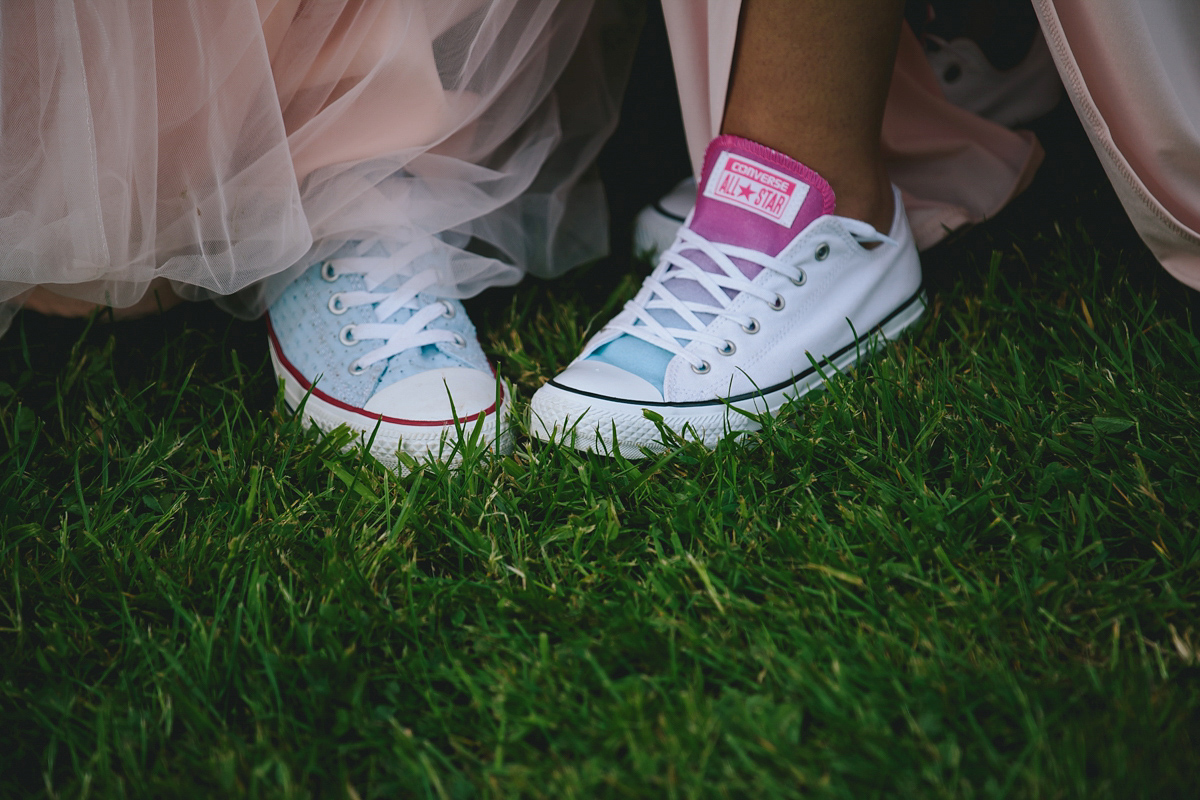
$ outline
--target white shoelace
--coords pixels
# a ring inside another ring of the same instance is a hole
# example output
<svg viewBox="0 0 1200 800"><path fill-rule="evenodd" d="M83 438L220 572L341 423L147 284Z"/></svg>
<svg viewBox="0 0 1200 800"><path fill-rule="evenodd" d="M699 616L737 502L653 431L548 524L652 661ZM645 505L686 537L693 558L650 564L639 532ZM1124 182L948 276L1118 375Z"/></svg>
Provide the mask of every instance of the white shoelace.
<svg viewBox="0 0 1200 800"><path fill-rule="evenodd" d="M343 343L350 345L366 340L385 340L384 344L358 358L351 365L352 372L361 372L375 363L411 349L446 342L465 347L467 343L461 335L453 331L426 327L439 318L455 315L455 307L445 302L421 303L417 295L438 284L439 276L435 270L424 270L405 280L397 276L397 264L408 264L432 252L432 243L418 240L387 256L350 255L327 259L321 264L322 278L331 282L343 275L358 274L363 275L366 291L336 292L330 299L330 310L339 315L349 308L364 305L373 305L377 322L347 325L339 334ZM416 312L402 323L389 323L385 321L403 308ZM391 279L402 280L398 288L375 291ZM356 247L358 253L368 252L377 242L367 241Z"/></svg>
<svg viewBox="0 0 1200 800"><path fill-rule="evenodd" d="M732 259L737 258L782 275L798 286L807 280L803 269L757 250L711 241L687 227L682 227L672 246L660 256L659 262L636 296L624 306L634 318L627 322L611 321L607 327L642 340L683 358L697 371L707 371L707 361L685 349L693 341L703 342L726 354L732 353L730 342L705 330L717 318L729 319L739 324L748 334L759 331L759 321L747 314L732 311L729 307L736 296L743 293L756 297L774 310L783 310L783 297L759 286L745 276ZM858 242L865 244L878 242L896 244L895 240L861 221L838 217L839 221ZM699 301L680 298L665 285L668 280L692 280L705 290L707 296ZM686 251L696 251L708 257L719 271L710 273L686 255ZM659 310L674 312L684 325L665 325L652 313Z"/></svg>

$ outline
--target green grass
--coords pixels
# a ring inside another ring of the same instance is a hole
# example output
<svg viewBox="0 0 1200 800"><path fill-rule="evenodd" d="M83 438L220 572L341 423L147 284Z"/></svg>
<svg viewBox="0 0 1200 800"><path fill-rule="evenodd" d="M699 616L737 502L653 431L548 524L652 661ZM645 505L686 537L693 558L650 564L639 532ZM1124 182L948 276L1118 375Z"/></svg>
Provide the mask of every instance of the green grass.
<svg viewBox="0 0 1200 800"><path fill-rule="evenodd" d="M234 322L204 305L133 324L63 322L22 315L0 345L0 796L503 797L1163 797L1195 794L1200 742L1200 346L1196 299L1160 271L1098 182L1054 195L1052 170L1010 212L926 257L932 312L911 335L747 439L629 463L541 445L522 435L512 456L490 461L473 454L458 473L432 464L398 479L335 437L304 432L280 405L259 323ZM560 280L493 294L471 305L488 345L523 401L637 285L638 277L601 265Z"/></svg>

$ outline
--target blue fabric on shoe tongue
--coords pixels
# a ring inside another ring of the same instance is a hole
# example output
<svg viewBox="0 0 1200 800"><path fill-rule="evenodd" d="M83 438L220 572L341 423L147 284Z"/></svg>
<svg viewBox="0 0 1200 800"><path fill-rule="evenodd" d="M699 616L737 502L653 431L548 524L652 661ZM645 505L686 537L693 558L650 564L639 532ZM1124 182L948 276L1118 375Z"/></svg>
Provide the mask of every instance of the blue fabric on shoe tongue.
<svg viewBox="0 0 1200 800"><path fill-rule="evenodd" d="M674 354L660 347L628 334L623 334L611 342L604 344L584 360L595 360L615 366L646 380L662 392L665 380L666 369ZM711 304L711 300L706 291L691 279L672 279L664 283L676 297L697 302ZM669 328L680 327L683 321L677 313L667 309L655 309L649 313L660 323ZM711 315L698 314L705 323L711 319ZM675 340L686 346L686 341Z"/></svg>
<svg viewBox="0 0 1200 800"><path fill-rule="evenodd" d="M600 347L585 359L598 361L618 367L645 380L655 386L661 393L665 377L665 372L673 354L659 347L624 333L616 339Z"/></svg>
<svg viewBox="0 0 1200 800"><path fill-rule="evenodd" d="M664 388L666 368L675 355L669 351L629 334L623 334L616 339L598 348L584 360L597 360L618 367L646 380L662 392ZM663 283L664 288L682 301L717 307L711 295L694 279L679 277L668 277ZM666 328L687 329L690 328L677 313L669 309L649 309L649 314ZM717 273L720 269L701 251L688 249L682 253L705 271ZM705 325L712 320L714 315L696 311L697 316ZM745 271L751 266L740 259L732 259L735 264ZM726 293L732 298L737 293L725 288ZM689 341L676 339L681 346L686 346ZM681 271L673 268L667 275L677 274Z"/></svg>

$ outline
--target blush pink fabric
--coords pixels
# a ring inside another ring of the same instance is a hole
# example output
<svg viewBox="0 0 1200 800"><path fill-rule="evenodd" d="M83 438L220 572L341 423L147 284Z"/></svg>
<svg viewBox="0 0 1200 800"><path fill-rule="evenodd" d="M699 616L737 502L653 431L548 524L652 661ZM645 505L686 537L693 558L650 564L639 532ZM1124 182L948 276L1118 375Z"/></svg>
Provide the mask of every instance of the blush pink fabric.
<svg viewBox="0 0 1200 800"><path fill-rule="evenodd" d="M1011 131L964 111L945 100L918 41L906 25L903 33L884 121L883 142L891 178L902 191L906 209L919 249L929 248L956 228L991 217L1029 184L1042 158L1042 150L1031 133ZM687 138L695 172L700 173L705 146L720 132L741 4L730 0L664 0L663 6L674 60Z"/></svg>
<svg viewBox="0 0 1200 800"><path fill-rule="evenodd" d="M607 252L607 223L601 186L587 171L615 123L620 91L636 41L634 22L611 0L41 0L0 4L0 113L0 333L22 300L45 310L74 313L98 303L135 312L151 310L174 297L215 297L231 312L257 315L295 272L350 239L378 237L399 242L440 233L457 253L440 269L445 294L466 296L492 285L516 283L527 271L550 276Z"/></svg>
<svg viewBox="0 0 1200 800"><path fill-rule="evenodd" d="M1125 208L1142 238L1169 273L1187 285L1200 290L1200 3L1191 0L1133 3L1122 0L1033 0L1042 28L1067 91ZM927 249L952 230L993 216L1030 182L1044 154L1031 133L1010 131L955 107L944 99L916 38L904 28L884 120L883 144L893 182L900 187L918 246ZM741 4L733 0L663 0L693 167L698 174L706 142L719 133Z"/></svg>
<svg viewBox="0 0 1200 800"><path fill-rule="evenodd" d="M1200 5L1192 0L1136 3L1119 0L1035 0L1034 6L1068 94L1127 213L1152 252L1172 275L1193 289L1200 289Z"/></svg>
<svg viewBox="0 0 1200 800"><path fill-rule="evenodd" d="M905 208L918 248L927 249L955 229L985 220L999 212L1009 201L1028 186L1043 158L1043 150L1029 131L1012 131L953 105L945 99L920 45L908 26L903 27L893 79L885 111L882 140L889 176L902 192Z"/></svg>

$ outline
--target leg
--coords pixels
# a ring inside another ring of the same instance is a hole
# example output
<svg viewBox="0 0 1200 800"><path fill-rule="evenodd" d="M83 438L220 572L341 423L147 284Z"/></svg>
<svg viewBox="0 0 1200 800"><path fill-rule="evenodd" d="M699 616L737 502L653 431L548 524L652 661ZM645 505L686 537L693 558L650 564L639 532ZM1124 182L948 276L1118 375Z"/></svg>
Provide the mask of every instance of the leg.
<svg viewBox="0 0 1200 800"><path fill-rule="evenodd" d="M883 113L896 53L903 0L745 0L722 132L755 140L802 162L824 177L834 190L840 215L868 222L881 231L889 229L892 216L892 194L880 146ZM796 87L790 91L780 91L780 87Z"/></svg>
<svg viewBox="0 0 1200 800"><path fill-rule="evenodd" d="M821 385L825 375L843 370L917 321L924 310L919 261L909 226L885 171L880 142L883 113L900 30L902 0L745 0L722 134L710 142L700 170L694 210L636 297L586 345L581 356L533 397L531 432L544 439L560 437L579 449L618 450L628 458L664 448L656 426L644 412L653 411L671 430L710 445L729 433L759 429L761 414L776 415L788 402ZM710 42L722 31L701 25Z"/></svg>

